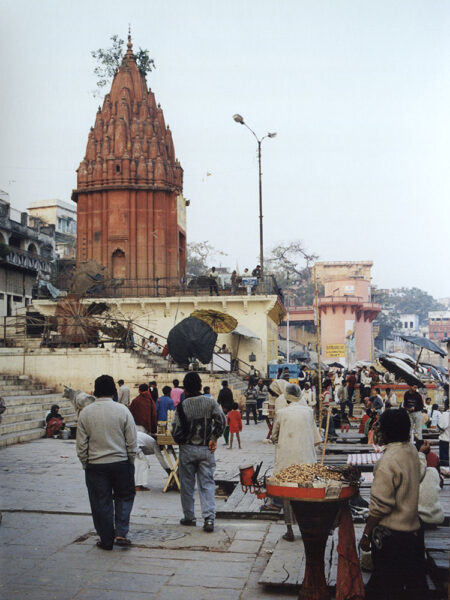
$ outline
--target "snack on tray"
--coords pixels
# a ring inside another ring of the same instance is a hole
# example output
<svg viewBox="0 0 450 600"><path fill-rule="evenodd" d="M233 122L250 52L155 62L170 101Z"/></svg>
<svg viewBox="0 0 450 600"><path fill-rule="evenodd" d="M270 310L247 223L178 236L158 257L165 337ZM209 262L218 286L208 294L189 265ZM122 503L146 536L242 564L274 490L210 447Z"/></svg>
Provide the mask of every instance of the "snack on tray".
<svg viewBox="0 0 450 600"><path fill-rule="evenodd" d="M273 475L274 483L285 484L293 484L302 487L319 487L326 484L327 481L337 481L344 482L348 484L356 483L360 476L358 470L351 467L329 467L318 464L293 464Z"/></svg>

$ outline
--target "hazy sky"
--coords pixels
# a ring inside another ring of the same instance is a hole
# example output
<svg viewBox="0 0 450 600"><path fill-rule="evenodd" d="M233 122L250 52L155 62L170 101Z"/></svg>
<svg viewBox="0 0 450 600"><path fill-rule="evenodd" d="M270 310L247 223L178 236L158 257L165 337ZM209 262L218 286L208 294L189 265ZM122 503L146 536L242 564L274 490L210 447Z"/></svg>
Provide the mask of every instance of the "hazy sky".
<svg viewBox="0 0 450 600"><path fill-rule="evenodd" d="M256 143L250 132L231 119L238 111L260 136L275 130L278 137L263 141L263 193L266 253L278 243L299 239L322 260L374 260L374 283L381 287L418 286L438 297L450 296L450 211L449 206L450 172L450 0L250 0L163 0L0 0L0 37L2 64L0 71L0 188L9 192L12 205L23 210L35 199L59 198L67 202L76 183L75 171L84 155L89 129L102 98L94 98L95 81L90 50L109 46L109 36L117 32L125 40L129 22L135 47L149 48L158 68L146 78L172 129L176 153L184 169L184 195L192 201L188 211L188 241L209 241L228 255L215 261L242 269L255 266L259 252L257 164Z"/></svg>

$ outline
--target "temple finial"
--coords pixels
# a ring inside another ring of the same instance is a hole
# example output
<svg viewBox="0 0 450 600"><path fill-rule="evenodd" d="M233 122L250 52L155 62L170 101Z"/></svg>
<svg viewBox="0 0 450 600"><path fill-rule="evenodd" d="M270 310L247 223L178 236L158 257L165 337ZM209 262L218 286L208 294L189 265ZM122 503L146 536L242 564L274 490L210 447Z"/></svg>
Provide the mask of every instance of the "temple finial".
<svg viewBox="0 0 450 600"><path fill-rule="evenodd" d="M131 32L131 27L129 23L128 30L128 37L127 48L130 52L132 49Z"/></svg>

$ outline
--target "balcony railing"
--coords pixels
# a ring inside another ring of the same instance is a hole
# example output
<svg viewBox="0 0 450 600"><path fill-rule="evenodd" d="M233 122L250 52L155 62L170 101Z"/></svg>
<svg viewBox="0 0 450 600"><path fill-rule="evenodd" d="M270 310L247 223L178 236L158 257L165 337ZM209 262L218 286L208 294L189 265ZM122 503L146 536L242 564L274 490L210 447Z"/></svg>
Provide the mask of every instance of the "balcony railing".
<svg viewBox="0 0 450 600"><path fill-rule="evenodd" d="M6 263L22 269L49 274L51 273L51 265L50 260L35 254L20 250L16 248L10 247L10 251L4 260Z"/></svg>

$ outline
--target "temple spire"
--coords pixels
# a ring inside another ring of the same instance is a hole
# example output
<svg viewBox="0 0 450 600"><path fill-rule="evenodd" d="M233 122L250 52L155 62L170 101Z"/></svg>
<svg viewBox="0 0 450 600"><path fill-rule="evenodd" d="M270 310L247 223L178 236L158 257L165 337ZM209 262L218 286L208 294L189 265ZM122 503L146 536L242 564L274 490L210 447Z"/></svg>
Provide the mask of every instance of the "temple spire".
<svg viewBox="0 0 450 600"><path fill-rule="evenodd" d="M127 51L126 56L133 56L131 34L131 27L129 23L128 32Z"/></svg>

